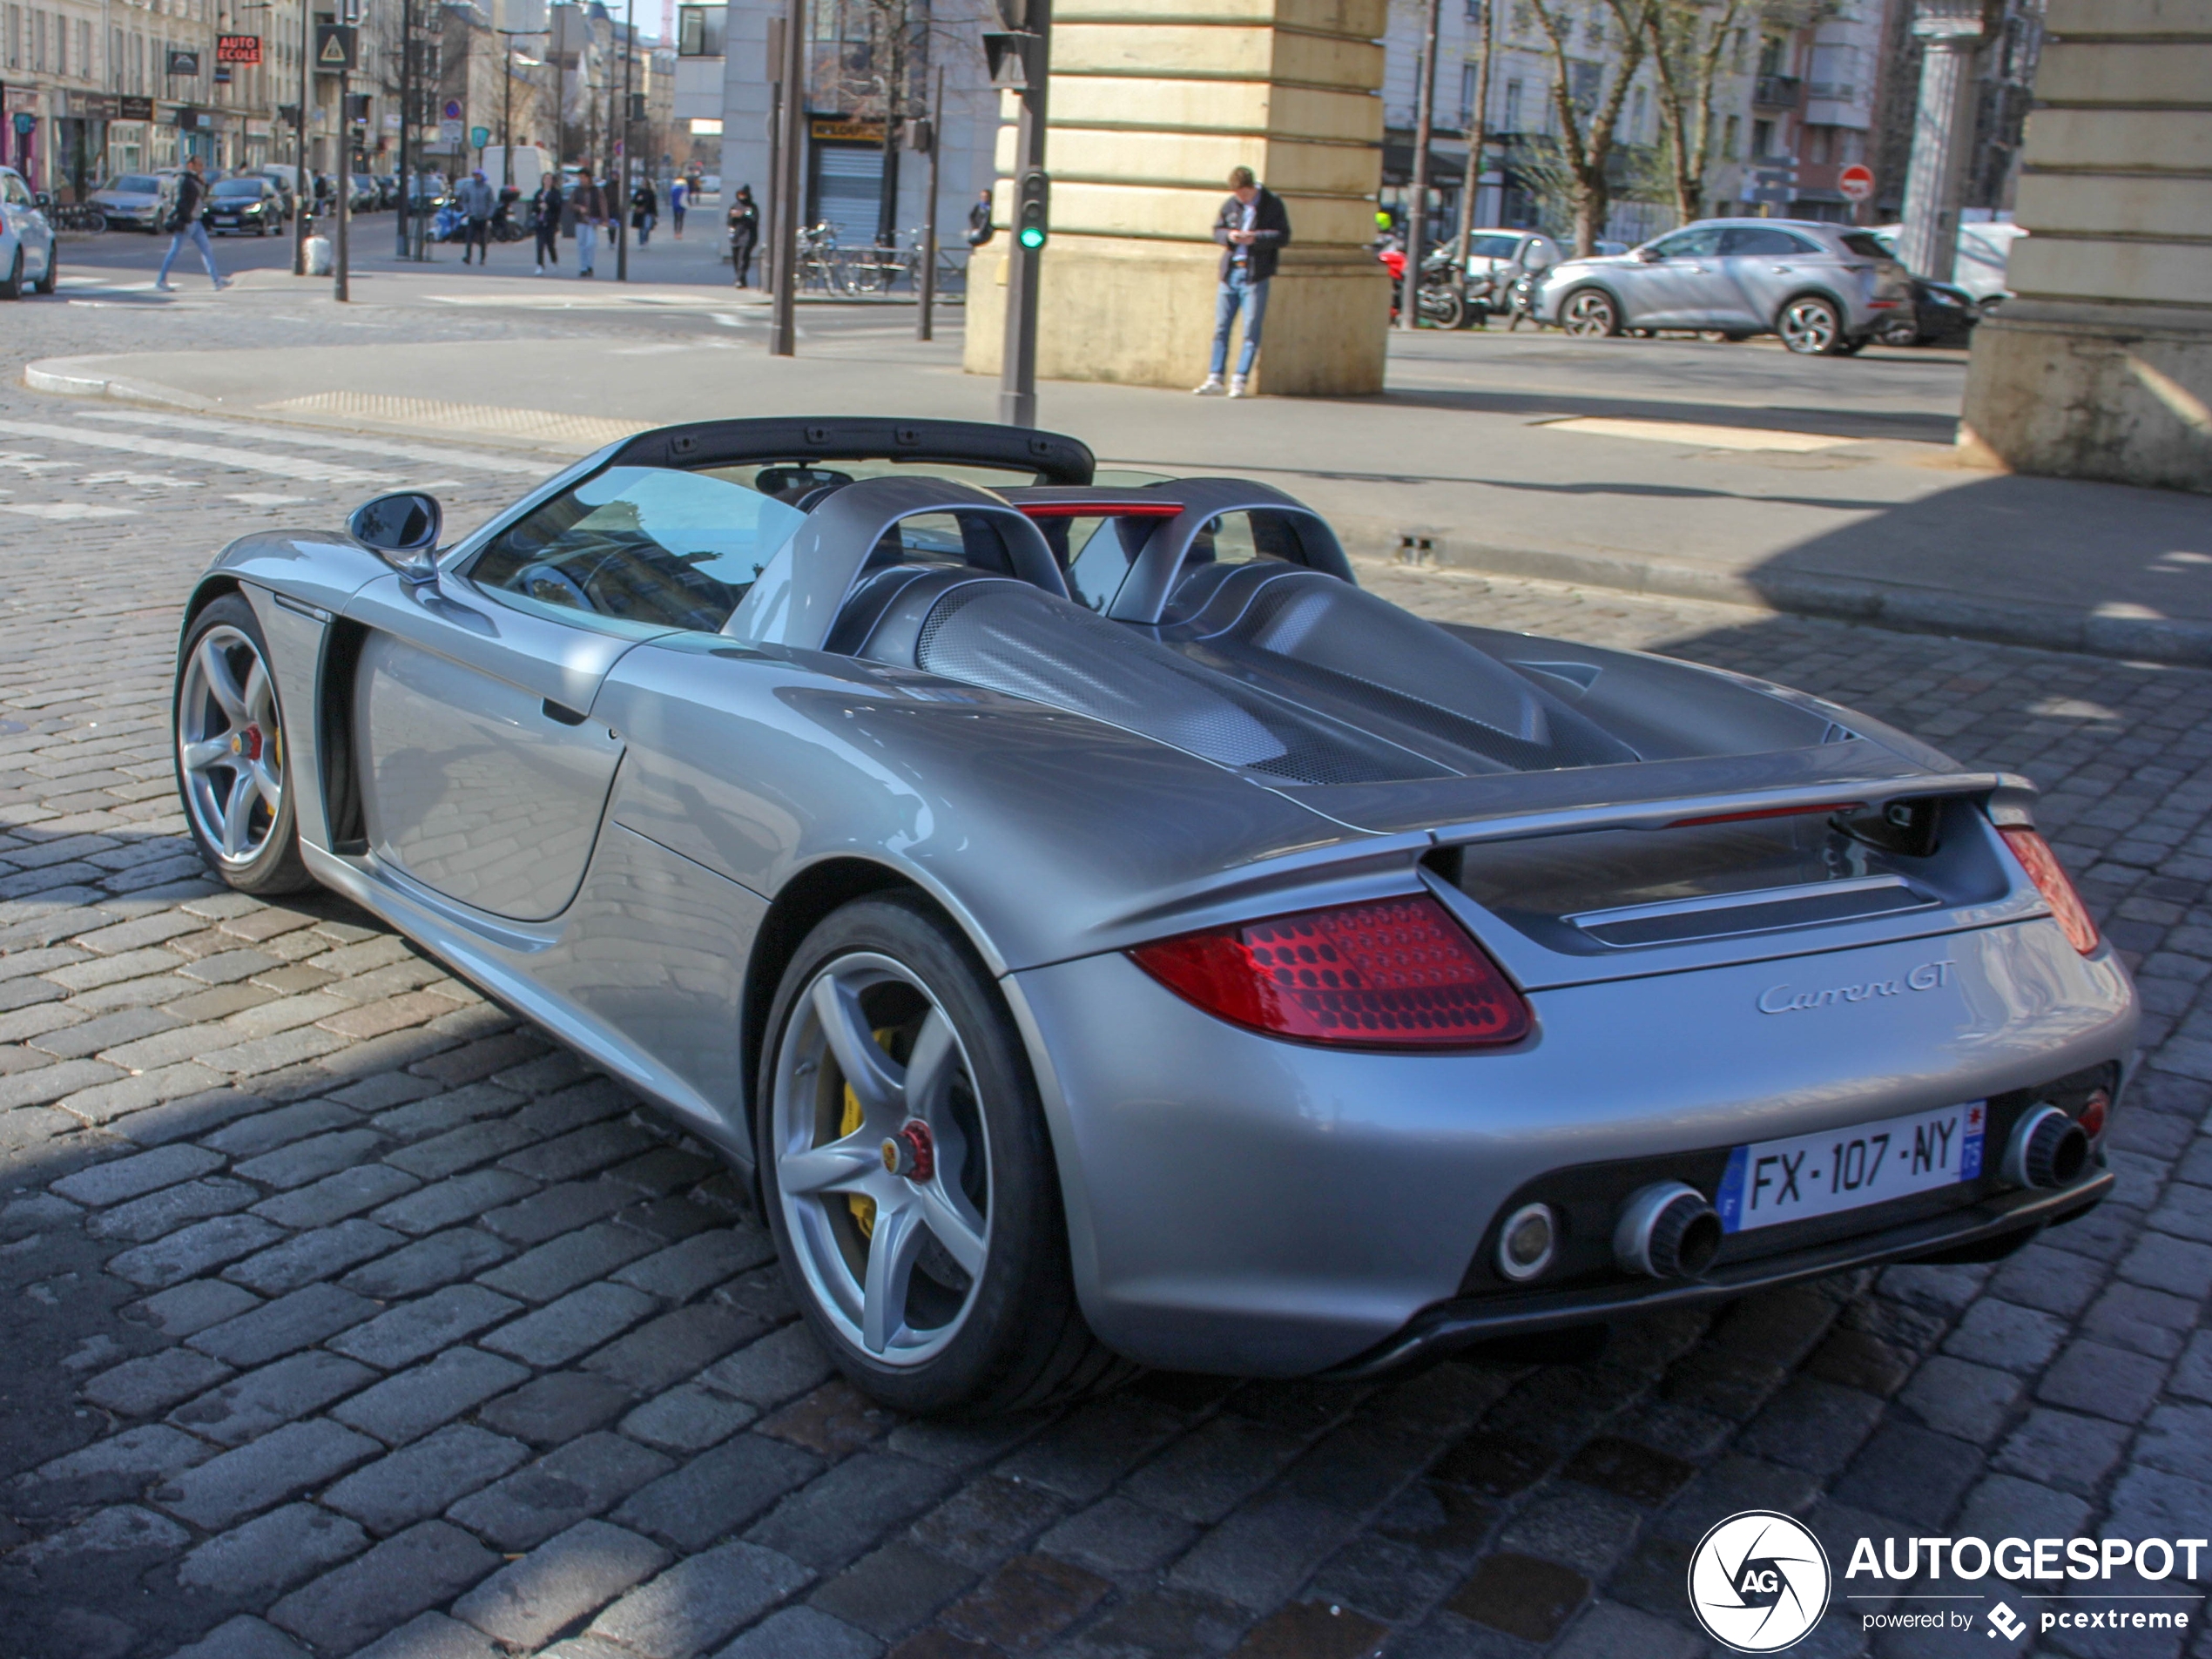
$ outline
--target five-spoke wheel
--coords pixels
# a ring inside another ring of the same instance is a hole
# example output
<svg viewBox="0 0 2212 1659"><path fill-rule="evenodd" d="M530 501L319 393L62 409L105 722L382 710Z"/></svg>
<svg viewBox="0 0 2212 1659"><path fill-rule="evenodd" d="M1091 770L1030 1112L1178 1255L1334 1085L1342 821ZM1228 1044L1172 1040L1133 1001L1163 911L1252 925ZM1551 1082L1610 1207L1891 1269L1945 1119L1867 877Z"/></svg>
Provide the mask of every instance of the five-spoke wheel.
<svg viewBox="0 0 2212 1659"><path fill-rule="evenodd" d="M799 1271L844 1335L884 1365L915 1366L941 1351L961 1328L988 1257L989 1145L973 1069L952 1022L918 974L887 955L857 951L840 957L816 973L794 1013L775 1069L772 1138L777 1182Z"/></svg>
<svg viewBox="0 0 2212 1659"><path fill-rule="evenodd" d="M205 859L228 884L245 891L273 893L293 890L310 883L298 853L291 802L287 795L284 732L276 688L258 621L246 598L233 594L213 601L195 617L180 653L173 707L178 782L192 830Z"/></svg>
<svg viewBox="0 0 2212 1659"><path fill-rule="evenodd" d="M785 972L771 1015L755 1123L762 1196L795 1299L849 1378L875 1398L903 1410L987 1413L1037 1405L1111 1381L1129 1369L1092 1337L1076 1305L1059 1190L1042 1114L1019 1035L996 986L958 929L915 894L859 898L824 919L799 945Z"/></svg>

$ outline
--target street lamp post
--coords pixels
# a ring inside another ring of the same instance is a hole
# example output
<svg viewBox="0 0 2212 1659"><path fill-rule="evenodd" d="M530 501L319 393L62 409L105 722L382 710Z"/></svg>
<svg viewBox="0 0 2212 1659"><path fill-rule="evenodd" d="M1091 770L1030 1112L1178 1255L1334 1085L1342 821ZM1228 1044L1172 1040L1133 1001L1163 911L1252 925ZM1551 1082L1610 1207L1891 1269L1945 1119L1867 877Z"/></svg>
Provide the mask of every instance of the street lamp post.
<svg viewBox="0 0 2212 1659"><path fill-rule="evenodd" d="M627 206L630 195L631 143L635 135L631 107L631 66L635 46L634 24L634 0L629 0L625 13L620 133L615 147L619 160L617 197L615 206L617 252L617 280L627 281Z"/></svg>
<svg viewBox="0 0 2212 1659"><path fill-rule="evenodd" d="M806 0L789 0L783 29L782 92L776 154L775 209L772 226L771 354L789 357L795 354L795 259L802 157Z"/></svg>
<svg viewBox="0 0 2212 1659"><path fill-rule="evenodd" d="M1008 289L1000 405L1001 421L1009 425L1033 426L1036 416L1035 374L1042 237L1034 246L1025 238L1028 227L1018 211L1008 248ZM1017 43L1028 48L1022 61L1021 111L1017 138L1017 200L1029 179L1044 180L1051 0L1028 0L1021 20L1030 40Z"/></svg>
<svg viewBox="0 0 2212 1659"><path fill-rule="evenodd" d="M307 159L306 136L308 105L315 71L314 61L314 15L309 0L300 0L302 30L300 45L300 73L299 102L295 109L294 259L293 275L304 276L307 272L305 248L314 198Z"/></svg>
<svg viewBox="0 0 2212 1659"><path fill-rule="evenodd" d="M917 296L917 339L927 342L934 338L934 310L938 248L937 231L941 152L944 70L941 65L936 71L934 96L927 127L928 166L926 206Z"/></svg>
<svg viewBox="0 0 2212 1659"><path fill-rule="evenodd" d="M1433 125L1433 104L1440 28L1440 0L1426 0L1424 30L1424 46L1418 91L1406 228L1399 327L1410 332L1420 324L1419 307L1427 206L1428 163Z"/></svg>

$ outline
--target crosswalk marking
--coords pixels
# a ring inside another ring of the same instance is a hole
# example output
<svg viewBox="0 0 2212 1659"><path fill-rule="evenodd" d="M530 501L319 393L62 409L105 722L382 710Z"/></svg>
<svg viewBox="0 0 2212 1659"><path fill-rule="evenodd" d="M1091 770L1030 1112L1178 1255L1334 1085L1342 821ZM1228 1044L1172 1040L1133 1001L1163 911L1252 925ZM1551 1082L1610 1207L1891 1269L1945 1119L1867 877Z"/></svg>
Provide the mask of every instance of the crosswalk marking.
<svg viewBox="0 0 2212 1659"><path fill-rule="evenodd" d="M39 421L0 420L0 435L63 441L137 455L206 462L305 482L381 486L396 481L397 475L389 471L374 471L301 457L253 451L228 446L178 442L133 432L111 434Z"/></svg>
<svg viewBox="0 0 2212 1659"><path fill-rule="evenodd" d="M227 495L226 500L253 507L275 507L300 503L311 498L287 495L260 492L239 492Z"/></svg>
<svg viewBox="0 0 2212 1659"><path fill-rule="evenodd" d="M129 516L135 516L137 509L105 504L74 502L0 502L0 511L51 521L66 521Z"/></svg>
<svg viewBox="0 0 2212 1659"><path fill-rule="evenodd" d="M86 486L120 484L139 488L202 488L201 481L181 478L167 474L120 470L89 475L78 478L75 482Z"/></svg>
<svg viewBox="0 0 2212 1659"><path fill-rule="evenodd" d="M509 475L545 476L548 469L543 460L453 450L439 446L379 438L337 436L306 432L293 427L274 428L233 421L166 413L89 410L77 412L77 419L207 434L311 449L333 449L361 455L434 462L464 470Z"/></svg>

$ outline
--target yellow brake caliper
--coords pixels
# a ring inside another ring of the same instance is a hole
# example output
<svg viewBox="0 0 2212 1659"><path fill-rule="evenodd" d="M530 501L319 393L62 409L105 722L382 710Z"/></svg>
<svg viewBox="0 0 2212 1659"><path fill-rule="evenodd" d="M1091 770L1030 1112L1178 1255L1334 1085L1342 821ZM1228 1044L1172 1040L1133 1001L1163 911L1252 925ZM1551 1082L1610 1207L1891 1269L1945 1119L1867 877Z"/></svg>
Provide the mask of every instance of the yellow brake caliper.
<svg viewBox="0 0 2212 1659"><path fill-rule="evenodd" d="M843 1107L840 1131L840 1138L853 1135L861 1128L864 1119L863 1109L849 1081L844 1087ZM864 1237L871 1237L876 1212L876 1202L866 1197L853 1195L848 1197L848 1204L855 1223ZM895 1028L881 1028L873 1031L874 1040L887 1054L891 1052Z"/></svg>

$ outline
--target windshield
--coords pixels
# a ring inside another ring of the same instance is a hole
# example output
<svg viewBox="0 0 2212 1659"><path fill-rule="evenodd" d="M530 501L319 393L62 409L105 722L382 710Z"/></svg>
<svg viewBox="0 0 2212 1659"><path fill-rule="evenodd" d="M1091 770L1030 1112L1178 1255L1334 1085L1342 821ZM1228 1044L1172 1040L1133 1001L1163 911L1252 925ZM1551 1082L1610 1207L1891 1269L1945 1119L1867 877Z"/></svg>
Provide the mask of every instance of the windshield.
<svg viewBox="0 0 2212 1659"><path fill-rule="evenodd" d="M469 571L469 579L530 609L558 611L573 622L583 614L650 629L718 631L772 556L804 521L804 514L759 491L709 474L616 466L578 485L529 514L490 543Z"/></svg>
<svg viewBox="0 0 2212 1659"><path fill-rule="evenodd" d="M239 197L259 198L264 190L262 181L256 179L233 179L218 182L213 187L212 193L218 197Z"/></svg>
<svg viewBox="0 0 2212 1659"><path fill-rule="evenodd" d="M1499 234L1481 234L1469 237L1468 253L1471 258L1511 260L1514 256L1521 239L1516 236Z"/></svg>
<svg viewBox="0 0 2212 1659"><path fill-rule="evenodd" d="M113 181L108 188L115 192L152 194L158 192L159 184L154 177L145 175L126 175Z"/></svg>
<svg viewBox="0 0 2212 1659"><path fill-rule="evenodd" d="M1844 233L1841 238L1844 246L1853 254L1865 258L1885 259L1893 257L1894 249L1888 239L1871 233L1856 232Z"/></svg>

